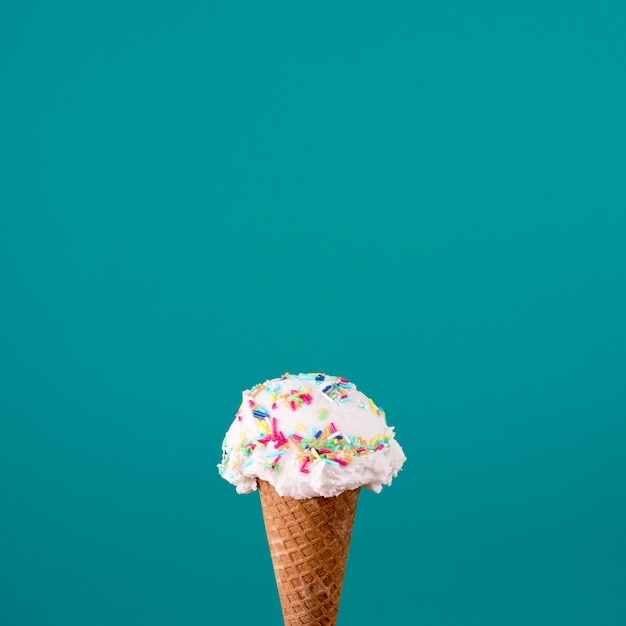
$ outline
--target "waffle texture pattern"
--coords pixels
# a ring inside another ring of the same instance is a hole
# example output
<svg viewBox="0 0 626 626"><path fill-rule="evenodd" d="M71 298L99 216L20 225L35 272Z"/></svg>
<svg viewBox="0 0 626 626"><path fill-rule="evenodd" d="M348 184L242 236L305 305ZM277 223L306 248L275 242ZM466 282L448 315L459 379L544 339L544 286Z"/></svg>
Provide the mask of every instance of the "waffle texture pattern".
<svg viewBox="0 0 626 626"><path fill-rule="evenodd" d="M319 497L300 499L280 496L268 482L259 480L259 489L265 526L276 580L280 598L285 626L335 626L356 510L359 489L347 491L335 497Z"/></svg>

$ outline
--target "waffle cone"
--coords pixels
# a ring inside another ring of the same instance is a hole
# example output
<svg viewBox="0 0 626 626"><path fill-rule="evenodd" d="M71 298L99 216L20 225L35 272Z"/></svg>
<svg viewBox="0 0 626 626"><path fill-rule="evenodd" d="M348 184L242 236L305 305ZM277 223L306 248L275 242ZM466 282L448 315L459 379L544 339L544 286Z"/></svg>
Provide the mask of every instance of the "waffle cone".
<svg viewBox="0 0 626 626"><path fill-rule="evenodd" d="M259 486L263 515L285 626L335 626L337 618L342 587L355 515L359 489L348 491L331 498L317 497L299 500L278 495L270 483L259 480Z"/></svg>

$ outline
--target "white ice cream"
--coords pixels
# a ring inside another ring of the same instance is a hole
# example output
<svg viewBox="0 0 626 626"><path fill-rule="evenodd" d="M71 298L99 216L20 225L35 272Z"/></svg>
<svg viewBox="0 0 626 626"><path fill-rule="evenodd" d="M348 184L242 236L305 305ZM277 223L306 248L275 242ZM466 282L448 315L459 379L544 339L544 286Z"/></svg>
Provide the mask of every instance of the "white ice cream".
<svg viewBox="0 0 626 626"><path fill-rule="evenodd" d="M406 458L394 435L393 428L386 425L385 412L344 378L319 374L287 375L268 381L243 392L242 404L223 442L223 458L218 467L223 478L236 486L238 493L248 493L257 489L257 478L270 482L279 494L300 499L319 496L330 497L361 486L379 492L396 477Z"/></svg>

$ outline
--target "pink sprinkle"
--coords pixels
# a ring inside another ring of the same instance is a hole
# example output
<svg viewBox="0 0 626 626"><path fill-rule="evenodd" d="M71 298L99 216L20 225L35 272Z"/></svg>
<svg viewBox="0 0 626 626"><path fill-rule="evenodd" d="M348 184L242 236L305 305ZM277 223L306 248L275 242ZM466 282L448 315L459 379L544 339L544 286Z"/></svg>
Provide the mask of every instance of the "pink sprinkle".
<svg viewBox="0 0 626 626"><path fill-rule="evenodd" d="M363 447L360 447L359 449L358 447L356 451L359 453L367 451L367 449Z"/></svg>
<svg viewBox="0 0 626 626"><path fill-rule="evenodd" d="M310 404L312 401L312 397L311 395L307 393L308 394L303 394L301 397L304 401L306 404Z"/></svg>
<svg viewBox="0 0 626 626"><path fill-rule="evenodd" d="M338 458L334 458L334 462L335 461L341 465L343 466L347 466L348 464L345 460Z"/></svg>
<svg viewBox="0 0 626 626"><path fill-rule="evenodd" d="M378 451L385 448L384 444L380 444L376 447L375 451Z"/></svg>
<svg viewBox="0 0 626 626"><path fill-rule="evenodd" d="M237 413L237 417L239 421L242 421L242 417L241 413Z"/></svg>
<svg viewBox="0 0 626 626"><path fill-rule="evenodd" d="M299 435L295 434L291 436L291 438L299 442L302 441L302 437Z"/></svg>
<svg viewBox="0 0 626 626"><path fill-rule="evenodd" d="M301 467L300 472L309 474L311 472L307 469L302 468Z"/></svg>
<svg viewBox="0 0 626 626"><path fill-rule="evenodd" d="M318 453L323 454L327 454L331 453L331 450L328 450L324 448L319 448L318 451Z"/></svg>
<svg viewBox="0 0 626 626"><path fill-rule="evenodd" d="M251 399L248 401L249 405L249 406L254 407L256 403Z"/></svg>
<svg viewBox="0 0 626 626"><path fill-rule="evenodd" d="M276 408L277 410L277 404L275 403L273 403L271 408L275 410Z"/></svg>
<svg viewBox="0 0 626 626"><path fill-rule="evenodd" d="M332 433L338 432L337 431L337 430L334 424L334 423L331 422L329 426L330 426L331 432Z"/></svg>
<svg viewBox="0 0 626 626"><path fill-rule="evenodd" d="M288 440L284 438L282 438L275 442L275 444L274 444L276 449L279 448L288 443Z"/></svg>
<svg viewBox="0 0 626 626"><path fill-rule="evenodd" d="M292 410L295 411L296 409L296 404L294 400L293 399L290 403Z"/></svg>
<svg viewBox="0 0 626 626"><path fill-rule="evenodd" d="M272 418L272 431L275 437L277 434L277 422L276 418Z"/></svg>
<svg viewBox="0 0 626 626"><path fill-rule="evenodd" d="M309 473L309 470L305 469L309 461L309 457L307 456L302 463L300 467L300 471L304 473Z"/></svg>
<svg viewBox="0 0 626 626"><path fill-rule="evenodd" d="M268 435L264 437L257 440L258 442L263 444L267 443L272 440L272 436Z"/></svg>

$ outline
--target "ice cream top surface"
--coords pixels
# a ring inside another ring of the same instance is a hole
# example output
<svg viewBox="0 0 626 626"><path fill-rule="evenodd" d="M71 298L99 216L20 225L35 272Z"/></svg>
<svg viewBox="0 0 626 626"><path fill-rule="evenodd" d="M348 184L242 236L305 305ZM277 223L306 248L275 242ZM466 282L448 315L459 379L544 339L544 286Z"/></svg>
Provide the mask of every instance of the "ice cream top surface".
<svg viewBox="0 0 626 626"><path fill-rule="evenodd" d="M257 385L243 393L242 403L222 445L223 456L218 468L222 477L236 486L238 493L249 493L257 488L257 478L270 482L280 495L301 498L321 496L330 497L358 487L365 487L378 492L398 474L406 458L394 435L393 428L387 425L384 411L345 378L318 373L287 375Z"/></svg>

